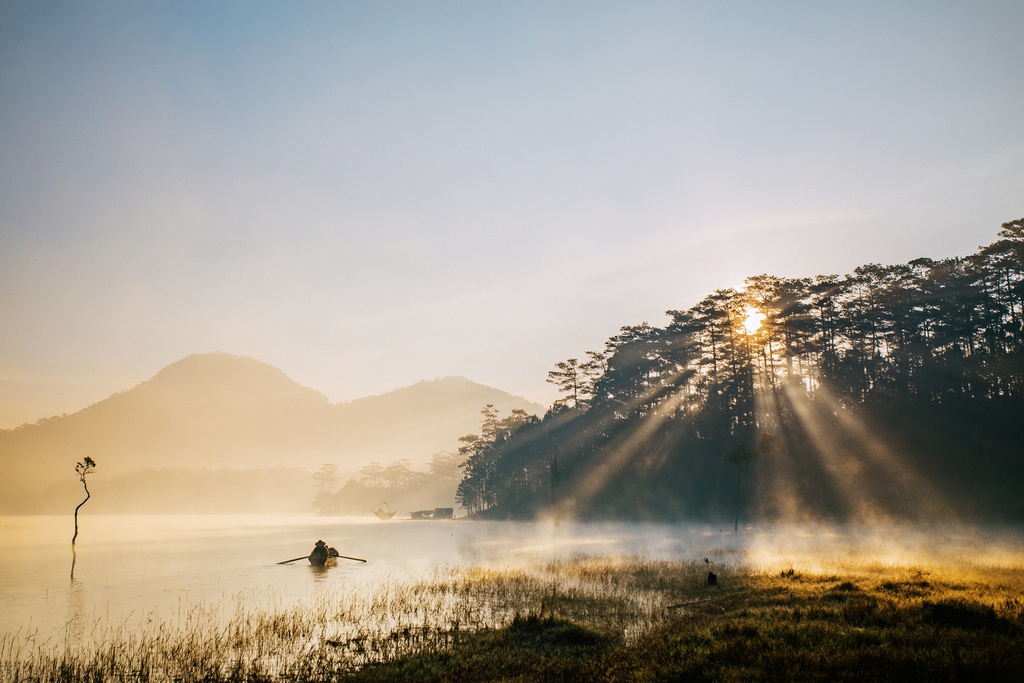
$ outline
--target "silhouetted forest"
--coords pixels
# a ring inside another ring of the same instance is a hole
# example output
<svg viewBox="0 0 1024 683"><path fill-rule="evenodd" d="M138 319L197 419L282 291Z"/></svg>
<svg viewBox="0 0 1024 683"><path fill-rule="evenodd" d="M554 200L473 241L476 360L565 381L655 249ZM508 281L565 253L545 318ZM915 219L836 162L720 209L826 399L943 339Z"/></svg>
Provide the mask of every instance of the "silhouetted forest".
<svg viewBox="0 0 1024 683"><path fill-rule="evenodd" d="M687 310L671 310L664 328L643 323L624 327L599 350L558 363L547 379L558 387L562 396L542 419L515 412L503 418L491 407L485 408L481 433L462 438L463 478L458 490L459 503L480 517L526 518L552 514L577 518L695 519L731 526L755 519L873 521L889 519L948 521L955 519L1024 520L1024 219L1004 223L996 241L969 256L936 260L921 258L897 266L865 265L848 274L794 279L763 275L747 278L744 288L717 290Z"/></svg>

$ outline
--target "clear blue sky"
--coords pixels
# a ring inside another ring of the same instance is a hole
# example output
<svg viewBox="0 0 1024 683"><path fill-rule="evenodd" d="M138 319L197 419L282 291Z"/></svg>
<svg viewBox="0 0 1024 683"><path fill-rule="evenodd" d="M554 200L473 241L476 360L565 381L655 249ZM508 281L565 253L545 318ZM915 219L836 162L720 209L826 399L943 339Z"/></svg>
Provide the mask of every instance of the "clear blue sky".
<svg viewBox="0 0 1024 683"><path fill-rule="evenodd" d="M714 289L739 285L746 275L845 273L862 264L966 254L994 240L1001 222L1024 216L1024 2L380 2L358 2L0 2L0 428L78 409L137 383L187 354L219 350L260 358L335 400L348 400L439 376L462 375L547 404L554 395L543 379L556 362L598 348L623 324L664 324L664 310L687 307Z"/></svg>

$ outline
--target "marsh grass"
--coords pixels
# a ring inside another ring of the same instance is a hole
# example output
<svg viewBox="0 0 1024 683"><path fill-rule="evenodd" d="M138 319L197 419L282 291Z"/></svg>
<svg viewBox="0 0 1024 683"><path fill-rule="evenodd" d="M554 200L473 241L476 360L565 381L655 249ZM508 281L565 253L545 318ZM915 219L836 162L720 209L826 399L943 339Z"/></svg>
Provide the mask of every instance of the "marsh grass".
<svg viewBox="0 0 1024 683"><path fill-rule="evenodd" d="M299 604L250 610L243 595L225 620L221 606L192 608L169 623L155 620L141 628L110 629L89 645L53 642L38 644L23 635L0 639L0 674L5 681L199 681L746 680L954 680L965 679L1024 680L1024 570L975 568L953 572L917 568L852 565L830 573L803 571L800 566L756 572L717 560L718 587L707 587L704 563L582 556L506 567L444 567L417 579L390 577L369 589L329 592Z"/></svg>
<svg viewBox="0 0 1024 683"><path fill-rule="evenodd" d="M882 571L853 569L840 575L802 575L796 571L740 577L748 589L741 602L719 605L720 614L704 612L664 622L618 653L608 671L608 679L636 678L686 680L1022 680L1024 665L1021 573L933 574L919 569Z"/></svg>

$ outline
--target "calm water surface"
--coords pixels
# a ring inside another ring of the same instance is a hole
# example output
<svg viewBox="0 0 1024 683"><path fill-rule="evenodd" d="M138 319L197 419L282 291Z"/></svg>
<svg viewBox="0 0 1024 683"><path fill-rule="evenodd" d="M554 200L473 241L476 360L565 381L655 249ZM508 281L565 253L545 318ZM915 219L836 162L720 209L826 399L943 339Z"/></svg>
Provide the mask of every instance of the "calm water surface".
<svg viewBox="0 0 1024 683"><path fill-rule="evenodd" d="M79 641L103 637L108 630L159 621L172 624L193 609L209 610L226 621L238 609L273 608L295 604L326 590L371 590L387 581L415 579L443 566L474 564L510 564L557 556L624 554L658 558L697 557L722 543L704 538L719 534L692 526L671 531L665 526L591 526L539 524L393 520L384 523L374 518L219 516L82 516L73 581L71 577L73 521L71 517L0 517L0 635L35 633L38 640L57 638ZM307 554L320 537L339 549L340 554L367 559L366 564L341 560L337 566L317 571L304 560L283 566L276 563Z"/></svg>
<svg viewBox="0 0 1024 683"><path fill-rule="evenodd" d="M0 638L76 644L105 639L110 632L153 623L173 625L194 610L209 612L210 618L226 621L238 610L286 608L317 596L322 591L372 591L391 582L414 580L442 567L475 565L506 566L573 555L608 556L624 555L656 559L680 559L700 562L707 556L720 565L738 562L765 569L797 565L806 571L853 562L874 562L884 566L906 567L921 563L972 563L1021 570L1024 544L1019 530L880 528L854 530L823 527L776 527L741 530L739 535L700 525L571 524L444 521L379 520L372 518L220 516L92 516L82 515L73 581L71 577L72 517L0 517ZM337 567L316 571L305 560L284 566L276 562L306 555L320 537L347 555L367 559L367 563L341 561Z"/></svg>

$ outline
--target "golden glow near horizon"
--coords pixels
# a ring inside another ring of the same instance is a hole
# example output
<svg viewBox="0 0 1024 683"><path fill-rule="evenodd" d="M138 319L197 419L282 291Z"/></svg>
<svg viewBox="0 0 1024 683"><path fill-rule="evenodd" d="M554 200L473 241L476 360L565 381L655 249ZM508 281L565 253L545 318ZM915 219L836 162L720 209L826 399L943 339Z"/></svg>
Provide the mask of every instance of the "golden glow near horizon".
<svg viewBox="0 0 1024 683"><path fill-rule="evenodd" d="M746 309L743 324L744 329L747 334L754 334L759 330L766 315L756 308L750 307Z"/></svg>

